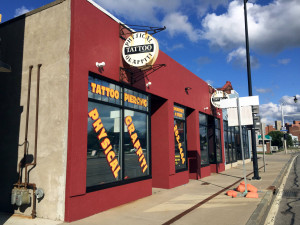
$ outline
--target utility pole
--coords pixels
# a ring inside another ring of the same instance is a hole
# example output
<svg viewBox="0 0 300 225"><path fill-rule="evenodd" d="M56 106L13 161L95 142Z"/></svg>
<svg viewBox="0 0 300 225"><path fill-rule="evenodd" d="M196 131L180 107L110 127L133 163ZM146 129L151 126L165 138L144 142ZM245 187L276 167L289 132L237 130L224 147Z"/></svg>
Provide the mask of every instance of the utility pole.
<svg viewBox="0 0 300 225"><path fill-rule="evenodd" d="M245 26L245 30L246 48L247 66L248 84L248 88L249 96L252 96L252 86L251 75L250 58L249 47L248 32L247 13L247 9L246 4L248 0L244 0L244 12ZM259 180L262 178L260 176L259 178L258 163L257 158L256 139L254 125L252 125L251 130L252 147L253 163L253 169L254 175L252 179Z"/></svg>

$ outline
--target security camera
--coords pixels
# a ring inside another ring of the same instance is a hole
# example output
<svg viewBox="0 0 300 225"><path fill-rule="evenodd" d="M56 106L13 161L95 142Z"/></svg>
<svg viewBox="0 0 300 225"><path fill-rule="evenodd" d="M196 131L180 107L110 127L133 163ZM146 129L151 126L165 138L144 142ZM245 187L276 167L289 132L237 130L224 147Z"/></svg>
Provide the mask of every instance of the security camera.
<svg viewBox="0 0 300 225"><path fill-rule="evenodd" d="M102 63L96 62L96 67L101 68L105 66L105 62L100 62Z"/></svg>
<svg viewBox="0 0 300 225"><path fill-rule="evenodd" d="M146 83L146 87L149 87L152 83L150 81Z"/></svg>

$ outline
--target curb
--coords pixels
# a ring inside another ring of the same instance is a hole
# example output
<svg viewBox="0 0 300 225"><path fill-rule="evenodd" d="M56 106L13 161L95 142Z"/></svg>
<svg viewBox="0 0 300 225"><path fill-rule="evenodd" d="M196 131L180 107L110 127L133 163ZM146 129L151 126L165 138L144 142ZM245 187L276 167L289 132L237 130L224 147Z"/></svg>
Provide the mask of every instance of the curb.
<svg viewBox="0 0 300 225"><path fill-rule="evenodd" d="M247 222L246 225L259 225L263 224L269 211L275 196L277 194L277 190L280 185L282 182L283 178L287 171L288 165L291 163L293 156L292 154L289 160L281 170L272 185L274 188L274 190L268 190L265 194L255 210Z"/></svg>

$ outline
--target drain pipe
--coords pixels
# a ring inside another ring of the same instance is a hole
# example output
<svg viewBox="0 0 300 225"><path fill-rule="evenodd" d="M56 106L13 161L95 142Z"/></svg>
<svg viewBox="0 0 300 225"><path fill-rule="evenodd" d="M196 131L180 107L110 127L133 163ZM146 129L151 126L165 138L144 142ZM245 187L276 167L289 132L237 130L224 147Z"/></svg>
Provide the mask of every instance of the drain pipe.
<svg viewBox="0 0 300 225"><path fill-rule="evenodd" d="M31 77L33 65L29 67L29 75L28 88L27 111L26 120L25 133L24 160L26 164L25 165L25 180L24 184L22 181L21 174L21 168L22 164L20 161L19 166L19 177L18 182L13 186L16 187L17 185L18 189L17 190L13 189L12 194L12 204L16 204L19 206L24 204L28 204L30 203L30 198L22 199L19 193L18 197L15 196L17 191L24 193L28 196L28 194L26 190L29 188L33 190L33 202L32 213L31 215L33 219L36 218L36 199L38 198L42 198L44 194L43 195L43 190L39 188L37 188L35 183L29 183L28 180L28 173L36 166L37 162L37 144L38 126L39 104L39 99L40 77L40 69L42 65L43 64L38 64L37 81L37 86L36 109L36 114L35 137L34 159L34 163L26 163L26 157L28 153L27 151L27 147L28 139L27 141L28 133L29 110L30 100ZM16 203L16 198L21 198L21 202ZM32 166L32 167L27 173L27 170L28 166ZM22 200L25 200L24 201L22 204ZM21 189L24 188L24 190Z"/></svg>
<svg viewBox="0 0 300 225"><path fill-rule="evenodd" d="M28 87L27 103L26 118L25 133L24 150L24 154L23 158L25 163L26 163L26 159L28 143L28 132L29 114L30 97L31 85L31 78L33 66L32 64L30 67L29 65L29 70ZM21 170L22 162L20 161L18 165L19 173L18 184L18 188L22 181L21 174Z"/></svg>
<svg viewBox="0 0 300 225"><path fill-rule="evenodd" d="M35 135L35 139L34 158L34 162L29 164L26 164L25 167L25 188L27 188L27 186L31 186L33 190L33 201L32 218L35 218L36 216L36 184L34 183L28 183L28 178L27 167L30 166L34 166L29 170L31 170L36 166L37 162L37 149L38 131L38 124L39 106L39 97L40 79L40 69L42 65L43 64L38 64L37 81L36 108L36 116Z"/></svg>
<svg viewBox="0 0 300 225"><path fill-rule="evenodd" d="M28 174L27 170L28 166L34 166L29 170L31 170L36 166L37 162L37 149L38 131L38 124L39 106L39 97L40 79L40 69L42 65L43 64L38 64L37 81L37 85L36 107L36 117L35 134L35 140L34 157L34 162L25 165L25 189L28 183Z"/></svg>

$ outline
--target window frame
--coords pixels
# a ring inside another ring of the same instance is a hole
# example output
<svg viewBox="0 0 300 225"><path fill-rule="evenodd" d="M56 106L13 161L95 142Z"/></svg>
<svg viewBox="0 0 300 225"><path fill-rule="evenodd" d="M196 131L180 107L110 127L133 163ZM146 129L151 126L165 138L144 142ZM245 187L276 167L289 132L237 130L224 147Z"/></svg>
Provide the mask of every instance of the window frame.
<svg viewBox="0 0 300 225"><path fill-rule="evenodd" d="M206 120L206 124L201 124L200 121L200 117L199 120L199 133L200 149L200 167L206 167L210 165L209 158L209 150L208 135L208 115L204 113L200 112L199 113L199 117L200 115L200 114L205 116ZM206 164L202 164L201 157L202 157L201 152L201 139L200 130L200 126L205 127L206 129L206 134L207 150L207 161L206 159L207 163Z"/></svg>
<svg viewBox="0 0 300 225"><path fill-rule="evenodd" d="M230 163L230 157L229 146L228 127L228 122L227 120L223 120L223 129L224 143L224 147L225 161L226 165L228 163Z"/></svg>
<svg viewBox="0 0 300 225"><path fill-rule="evenodd" d="M218 164L223 163L222 146L221 129L221 122L220 118L214 117L214 126L215 138L214 142L215 140L215 163ZM217 131L219 134L219 143L220 149L219 147L220 155L220 161L218 161L217 152ZM218 125L217 127L216 125L216 120Z"/></svg>
<svg viewBox="0 0 300 225"><path fill-rule="evenodd" d="M88 76L116 85L120 86L122 93L122 99L120 93L121 103L117 104L109 102L103 101L89 97L88 98L88 102L92 102L110 106L116 107L120 109L121 119L120 126L120 142L121 144L120 149L122 157L121 158L122 161L120 163L122 166L120 173L121 180L102 184L86 187L86 193L88 193L113 187L119 186L140 181L147 180L152 178L152 173L151 150L151 94L146 92L130 86L124 83L120 83L95 73L89 71ZM124 116L125 110L129 110L138 112L146 114L147 120L146 126L147 132L147 149L148 147L147 156L147 161L149 174L144 176L131 178L127 179L124 178L125 167L124 160L125 160L123 148L124 148L124 131L125 127L124 122ZM126 89L131 90L147 96L148 100L147 111L133 108L124 105L124 90ZM87 152L87 146L85 150ZM88 133L88 130L85 132ZM87 174L87 171L84 173ZM86 161L87 164L87 158Z"/></svg>
<svg viewBox="0 0 300 225"><path fill-rule="evenodd" d="M180 104L174 102L173 107L173 131L174 129L175 120L182 121L184 124L184 143L185 151L184 149L185 157L185 168L177 169L176 168L176 163L175 166L175 173L183 172L188 170L188 166L187 143L187 133L186 116L186 107ZM183 119L175 118L174 115L174 107L179 107L184 109L184 117ZM175 150L176 144L175 146L176 139L174 135L174 163L175 161L175 154L176 148Z"/></svg>

